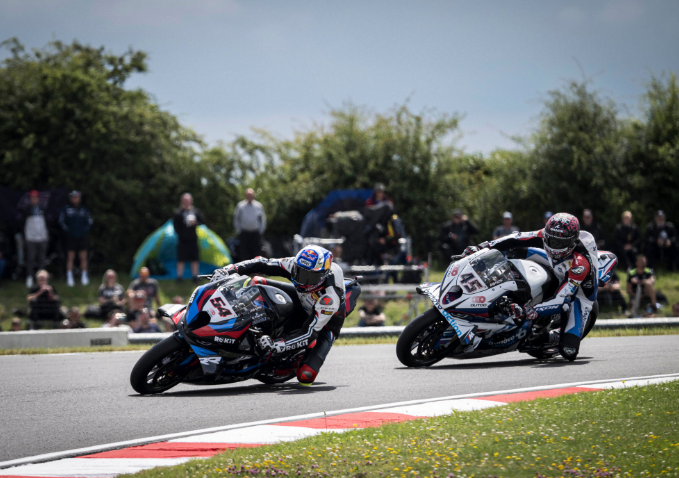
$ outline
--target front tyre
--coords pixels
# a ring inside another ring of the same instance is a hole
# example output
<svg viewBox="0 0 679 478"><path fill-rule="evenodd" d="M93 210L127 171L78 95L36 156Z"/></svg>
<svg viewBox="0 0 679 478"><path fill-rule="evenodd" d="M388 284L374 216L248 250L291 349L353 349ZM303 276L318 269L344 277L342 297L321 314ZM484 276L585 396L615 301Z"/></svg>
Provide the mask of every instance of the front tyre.
<svg viewBox="0 0 679 478"><path fill-rule="evenodd" d="M407 325L397 341L396 351L399 362L408 367L425 367L433 365L444 358L460 343L456 335L448 344L441 344L441 337L450 326L444 318L437 310L432 308L415 318L411 323Z"/></svg>
<svg viewBox="0 0 679 478"><path fill-rule="evenodd" d="M144 354L135 365L131 373L130 382L133 389L140 394L154 394L161 393L175 386L182 381L183 374L178 373L179 364L191 353L186 345L172 336L158 343Z"/></svg>

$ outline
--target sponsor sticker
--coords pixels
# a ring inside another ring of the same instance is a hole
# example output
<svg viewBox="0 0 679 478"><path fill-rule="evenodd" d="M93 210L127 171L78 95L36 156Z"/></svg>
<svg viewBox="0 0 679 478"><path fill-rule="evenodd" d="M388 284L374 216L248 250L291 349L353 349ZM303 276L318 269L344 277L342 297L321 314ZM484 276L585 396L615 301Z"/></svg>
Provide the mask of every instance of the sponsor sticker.
<svg viewBox="0 0 679 478"><path fill-rule="evenodd" d="M312 263L308 260L303 258L299 258L298 262L302 265L308 267L312 267Z"/></svg>
<svg viewBox="0 0 679 478"><path fill-rule="evenodd" d="M285 351L288 351L306 347L308 343L308 339L306 339L302 341L294 344L288 345L285 346Z"/></svg>
<svg viewBox="0 0 679 478"><path fill-rule="evenodd" d="M579 266L572 269L571 270L571 271L573 275L581 275L584 271L585 270L583 266Z"/></svg>
<svg viewBox="0 0 679 478"><path fill-rule="evenodd" d="M214 342L227 344L231 344L235 343L235 339L229 337L215 336L214 338Z"/></svg>
<svg viewBox="0 0 679 478"><path fill-rule="evenodd" d="M485 303L486 301L486 297L484 296L475 296L472 298L472 302L475 303Z"/></svg>
<svg viewBox="0 0 679 478"><path fill-rule="evenodd" d="M321 313L324 315L333 315L334 312L330 310L321 310Z"/></svg>

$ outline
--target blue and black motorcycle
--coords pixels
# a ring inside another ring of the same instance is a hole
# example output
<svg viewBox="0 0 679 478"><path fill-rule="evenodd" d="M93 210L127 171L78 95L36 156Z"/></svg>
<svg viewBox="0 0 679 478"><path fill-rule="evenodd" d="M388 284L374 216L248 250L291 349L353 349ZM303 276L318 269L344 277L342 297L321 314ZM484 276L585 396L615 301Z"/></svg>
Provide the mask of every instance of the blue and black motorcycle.
<svg viewBox="0 0 679 478"><path fill-rule="evenodd" d="M141 394L161 393L181 383L197 385L219 385L252 379L268 384L282 383L295 377L297 365L308 348L294 349L279 355L266 354L257 348L257 338L267 335L274 339L283 335L293 316L302 309L293 284L262 278L234 275L196 288L187 305L164 305L158 309L160 315L171 318L177 329L175 333L150 349L141 357L132 370L130 379L133 389ZM354 309L361 290L358 277L350 281L345 281L345 300L339 311L347 317Z"/></svg>
<svg viewBox="0 0 679 478"><path fill-rule="evenodd" d="M516 321L504 311L509 303L537 304L554 294L560 283L551 270L529 259L516 259L508 258L497 250L483 249L465 258L456 256L448 268L441 283L426 283L419 286L417 291L431 300L433 308L415 318L404 330L397 343L397 355L401 363L409 367L423 367L432 365L447 357L458 359L477 358L514 351L524 352L538 359L552 358L559 353L557 347L559 341L562 313L533 320ZM609 281L617 263L617 257L610 252L598 251L597 275L600 287ZM599 304L595 303L592 311L585 320L583 339L596 323ZM536 249L533 253L538 254L543 251Z"/></svg>

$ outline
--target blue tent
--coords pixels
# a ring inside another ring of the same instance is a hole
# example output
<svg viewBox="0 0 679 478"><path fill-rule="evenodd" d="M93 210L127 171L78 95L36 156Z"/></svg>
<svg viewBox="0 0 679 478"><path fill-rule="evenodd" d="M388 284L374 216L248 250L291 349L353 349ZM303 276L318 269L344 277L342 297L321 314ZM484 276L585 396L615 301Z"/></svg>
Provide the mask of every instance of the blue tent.
<svg viewBox="0 0 679 478"><path fill-rule="evenodd" d="M315 207L308 213L303 220L300 231L301 237L319 237L322 229L325 225L327 217L331 214L339 211L362 210L367 199L371 197L373 189L355 189L353 190L338 190L332 191Z"/></svg>
<svg viewBox="0 0 679 478"><path fill-rule="evenodd" d="M151 270L152 277L159 279L176 279L177 249L178 238L174 229L172 220L168 220L165 224L148 236L139 248L134 257L134 262L130 273L131 277L137 277L141 267L146 266ZM199 250L199 274L210 274L216 269L232 263L232 259L229 250L220 237L204 225L197 226L197 231ZM190 267L186 266L184 272L184 278L190 278L191 274Z"/></svg>

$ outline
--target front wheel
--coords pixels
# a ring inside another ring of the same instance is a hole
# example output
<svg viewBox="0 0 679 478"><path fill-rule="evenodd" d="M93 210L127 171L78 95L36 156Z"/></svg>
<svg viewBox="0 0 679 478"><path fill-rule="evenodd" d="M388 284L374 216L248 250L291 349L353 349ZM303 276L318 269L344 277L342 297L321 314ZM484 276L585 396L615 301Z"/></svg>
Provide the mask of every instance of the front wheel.
<svg viewBox="0 0 679 478"><path fill-rule="evenodd" d="M191 353L188 347L172 336L158 343L144 354L135 365L131 373L130 382L133 389L140 394L155 394L164 392L180 383L184 374L179 373L178 369L183 360Z"/></svg>
<svg viewBox="0 0 679 478"><path fill-rule="evenodd" d="M447 344L445 340L451 337L442 337L451 326L437 310L432 308L415 318L411 323L407 325L397 341L396 352L398 358L402 364L408 367L425 367L433 365L447 356L460 343L456 333Z"/></svg>

